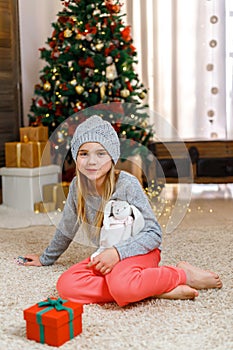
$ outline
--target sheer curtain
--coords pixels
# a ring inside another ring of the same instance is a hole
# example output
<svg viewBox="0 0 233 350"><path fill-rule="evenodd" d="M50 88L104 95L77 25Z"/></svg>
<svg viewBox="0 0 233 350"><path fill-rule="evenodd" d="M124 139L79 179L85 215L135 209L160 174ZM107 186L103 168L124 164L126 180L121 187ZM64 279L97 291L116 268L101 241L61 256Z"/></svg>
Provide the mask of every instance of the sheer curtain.
<svg viewBox="0 0 233 350"><path fill-rule="evenodd" d="M177 130L179 137L183 138L208 139L214 138L225 139L227 135L226 102L226 93L225 24L225 0L126 0L123 9L127 13L126 22L132 26L132 36L137 50L139 63L135 68L144 84L149 88L148 101L150 110L157 112L164 118ZM167 134L168 138L173 136Z"/></svg>

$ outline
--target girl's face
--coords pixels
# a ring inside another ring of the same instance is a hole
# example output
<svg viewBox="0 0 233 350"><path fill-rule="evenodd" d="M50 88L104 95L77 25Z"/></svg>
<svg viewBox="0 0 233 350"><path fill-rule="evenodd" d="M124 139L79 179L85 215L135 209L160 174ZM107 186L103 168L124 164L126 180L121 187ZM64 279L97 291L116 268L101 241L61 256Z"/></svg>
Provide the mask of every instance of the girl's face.
<svg viewBox="0 0 233 350"><path fill-rule="evenodd" d="M77 157L76 164L77 169L91 181L95 182L96 186L101 186L103 183L106 175L111 168L112 164L112 160L109 154L101 144L92 142L94 143L86 143L80 146Z"/></svg>

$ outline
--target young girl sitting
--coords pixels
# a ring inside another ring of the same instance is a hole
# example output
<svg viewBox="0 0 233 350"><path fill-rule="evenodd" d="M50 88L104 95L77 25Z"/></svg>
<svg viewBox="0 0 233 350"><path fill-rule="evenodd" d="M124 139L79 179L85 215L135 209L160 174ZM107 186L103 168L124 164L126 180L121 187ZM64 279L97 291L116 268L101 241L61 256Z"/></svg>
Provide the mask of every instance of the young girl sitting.
<svg viewBox="0 0 233 350"><path fill-rule="evenodd" d="M150 297L173 299L193 299L198 296L198 289L221 288L222 282L217 274L197 268L186 262L180 262L175 266L159 266L160 258L162 233L154 213L139 181L132 175L123 171L116 173L115 167L120 155L120 145L118 136L111 124L97 116L92 116L78 126L74 134L71 145L72 155L76 163L76 170L77 176L71 181L68 197L63 211L63 215L53 239L40 257L36 255L25 255L29 261L23 265L30 266L52 265L68 247L76 235L83 234L94 245L99 246L100 231L102 226L105 206L110 200L118 200L125 201L139 210L145 221L140 232L105 249L91 260L89 257L71 267L61 275L57 283L58 294L63 298L82 303L99 303L116 302L120 307Z"/></svg>

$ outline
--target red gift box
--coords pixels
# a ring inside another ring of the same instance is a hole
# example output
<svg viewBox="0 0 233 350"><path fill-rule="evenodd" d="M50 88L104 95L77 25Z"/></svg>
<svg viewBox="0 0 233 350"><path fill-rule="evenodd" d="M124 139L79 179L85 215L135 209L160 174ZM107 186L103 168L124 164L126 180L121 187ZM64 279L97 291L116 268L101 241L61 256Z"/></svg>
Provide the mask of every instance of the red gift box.
<svg viewBox="0 0 233 350"><path fill-rule="evenodd" d="M45 343L52 346L60 346L82 332L82 319L83 305L81 304L65 300L49 298L48 299L32 306L25 310L24 311L24 318L26 321L26 330L27 338L41 343Z"/></svg>

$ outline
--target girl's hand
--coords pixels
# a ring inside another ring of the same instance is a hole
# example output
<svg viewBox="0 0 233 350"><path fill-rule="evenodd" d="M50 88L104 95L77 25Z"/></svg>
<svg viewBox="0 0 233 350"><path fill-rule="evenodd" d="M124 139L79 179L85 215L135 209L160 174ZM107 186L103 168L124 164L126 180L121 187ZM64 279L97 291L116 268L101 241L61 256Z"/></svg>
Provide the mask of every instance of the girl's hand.
<svg viewBox="0 0 233 350"><path fill-rule="evenodd" d="M23 266L38 266L38 267L42 266L42 265L39 259L39 256L35 255L30 255L31 254L23 256L27 259L29 260L23 264L25 265Z"/></svg>
<svg viewBox="0 0 233 350"><path fill-rule="evenodd" d="M93 261L89 262L87 266L87 268L93 268L98 271L102 274L105 275L112 271L113 268L120 260L117 250L114 248L107 248L101 253L95 257L94 257Z"/></svg>

